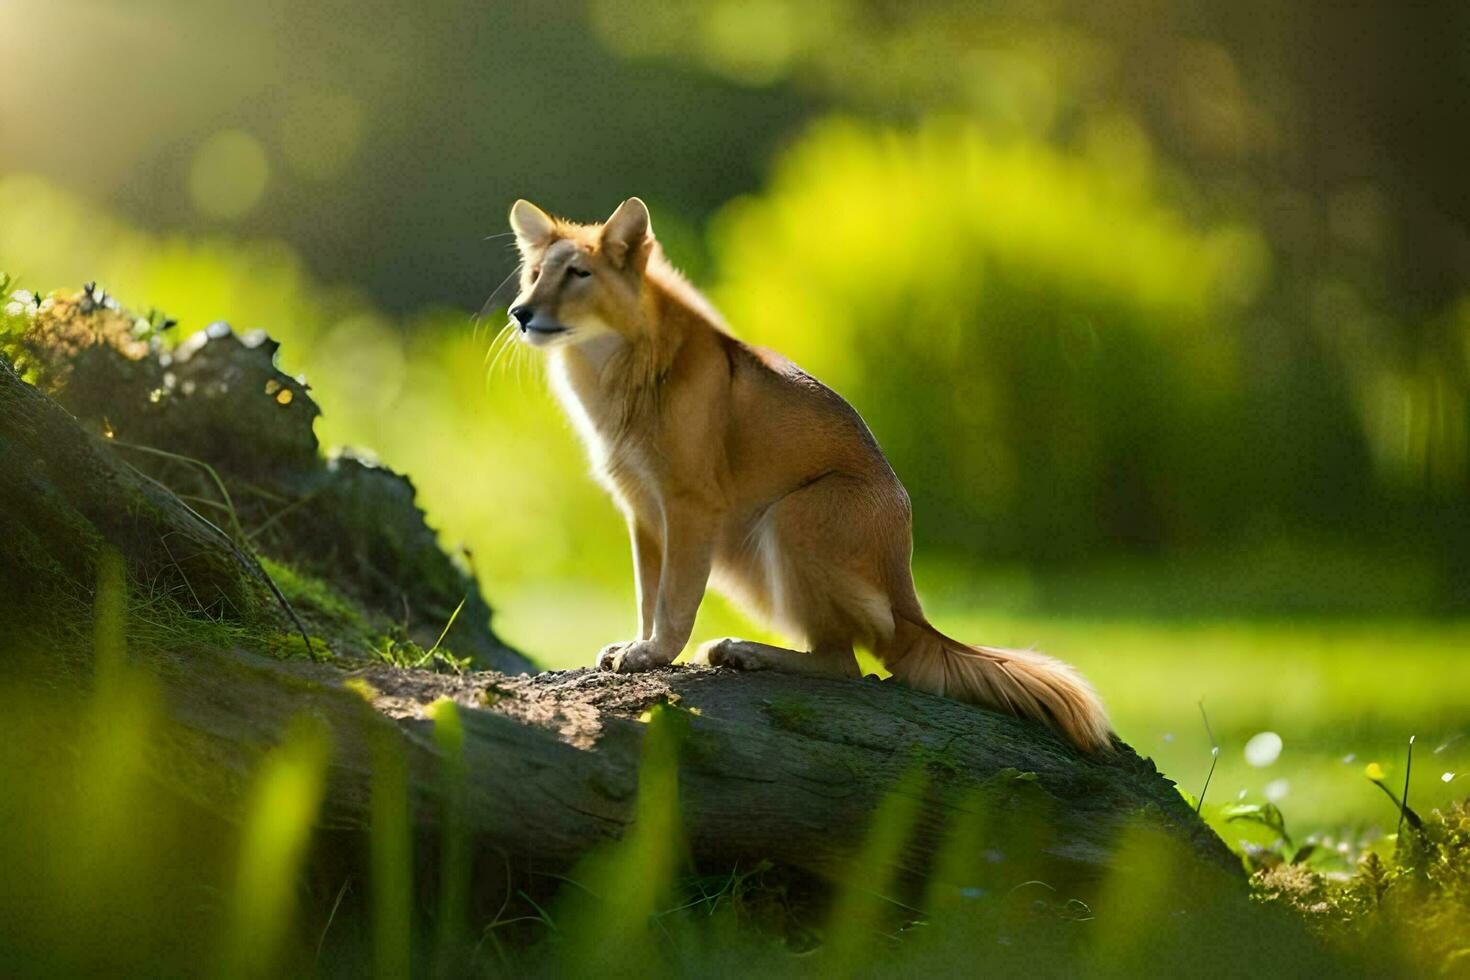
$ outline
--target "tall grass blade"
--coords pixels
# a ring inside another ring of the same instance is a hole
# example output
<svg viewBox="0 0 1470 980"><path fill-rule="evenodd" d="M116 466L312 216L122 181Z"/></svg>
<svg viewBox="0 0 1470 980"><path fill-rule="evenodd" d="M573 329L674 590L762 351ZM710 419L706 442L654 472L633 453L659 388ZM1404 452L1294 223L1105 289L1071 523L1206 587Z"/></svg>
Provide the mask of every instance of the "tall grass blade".
<svg viewBox="0 0 1470 980"><path fill-rule="evenodd" d="M434 738L440 754L441 776L441 846L436 938L435 968L437 975L446 976L452 973L466 936L470 882L469 853L465 815L468 776L464 754L464 729L457 707L453 701L446 698L435 702L428 711L434 722Z"/></svg>
<svg viewBox="0 0 1470 980"><path fill-rule="evenodd" d="M594 854L577 868L549 924L567 939L563 964L583 975L610 973L617 975L643 974L659 968L659 953L650 924L656 912L670 906L676 872L687 863L678 795L678 756L688 721L678 709L659 704L650 710L643 742L634 819L621 840Z"/></svg>
<svg viewBox="0 0 1470 980"><path fill-rule="evenodd" d="M467 595L458 603L432 647L424 654L421 662L426 662L432 659L439 649L457 619L467 600ZM452 709L452 701L450 704Z"/></svg>
<svg viewBox="0 0 1470 980"><path fill-rule="evenodd" d="M323 794L331 743L323 723L304 716L291 723L281 744L266 756L257 775L247 809L234 884L225 920L220 973L233 977L265 977L277 975L287 964L287 947L297 912L296 884Z"/></svg>
<svg viewBox="0 0 1470 980"><path fill-rule="evenodd" d="M1401 834L1406 812L1409 807L1409 799L1410 779L1412 770L1413 752L1416 739L1416 735L1411 735L1408 742L1408 749L1404 782L1401 799L1399 819L1396 832Z"/></svg>
<svg viewBox="0 0 1470 980"><path fill-rule="evenodd" d="M846 882L833 905L826 932L825 970L836 976L848 976L857 968L882 929L883 913L896 906L889 893L896 879L904 848L919 813L928 779L921 769L905 775L880 803L875 812L863 844L851 863Z"/></svg>
<svg viewBox="0 0 1470 980"><path fill-rule="evenodd" d="M1195 810L1197 814L1201 812L1203 803L1219 760L1221 752L1221 748L1214 734L1204 707L1203 698L1198 703L1204 725L1211 744L1211 763L1205 780L1196 802Z"/></svg>
<svg viewBox="0 0 1470 980"><path fill-rule="evenodd" d="M411 959L412 865L406 763L403 748L391 730L375 732L372 751L373 767L371 814L371 852L369 890L371 896L373 945L373 975L384 980L393 980L409 976Z"/></svg>

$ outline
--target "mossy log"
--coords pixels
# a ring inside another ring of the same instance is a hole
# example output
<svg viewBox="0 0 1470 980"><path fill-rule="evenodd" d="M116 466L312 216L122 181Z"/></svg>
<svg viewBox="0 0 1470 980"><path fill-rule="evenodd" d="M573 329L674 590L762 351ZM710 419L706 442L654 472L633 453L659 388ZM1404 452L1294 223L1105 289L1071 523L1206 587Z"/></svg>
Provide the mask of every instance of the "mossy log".
<svg viewBox="0 0 1470 980"><path fill-rule="evenodd" d="M622 838L633 820L649 709L659 705L679 718L678 802L695 867L714 872L769 861L828 880L847 878L880 802L891 793L907 794L918 809L895 870L912 884L934 869L929 866L951 833L983 825L990 872L998 888L1037 878L1086 890L1117 869L1122 842L1139 832L1186 860L1174 871L1178 884L1243 880L1240 863L1153 765L1123 745L1107 756L1087 757L1040 726L879 681L818 678L689 666L627 676L586 669L517 676L486 672L456 676L378 666L346 675L328 666L273 662L228 651L192 651L163 671L187 752L210 763L193 790L199 800L227 808L259 757L294 717L308 711L331 725L336 747L323 821L339 830L368 827L373 740L388 736L405 751L413 811L423 832L432 835L440 814L444 775L428 708L441 697L455 700L464 732L467 828L480 849L494 850L519 867L564 872L593 845Z"/></svg>
<svg viewBox="0 0 1470 980"><path fill-rule="evenodd" d="M5 358L0 358L0 598L16 622L28 622L55 604L74 614L77 601L90 593L99 553L109 547L126 557L131 577L165 593L187 593L191 607L200 615L245 615L260 607L267 590L230 548L229 539L159 484L118 458L101 440L88 434L62 406L21 379Z"/></svg>
<svg viewBox="0 0 1470 980"><path fill-rule="evenodd" d="M415 487L405 476L346 451L323 459L313 428L319 410L303 381L281 372L274 361L279 345L259 330L241 336L219 321L169 349L157 331L125 311L91 283L78 294L53 294L13 334L0 333L0 349L38 383L39 391L9 371L3 383L7 409L0 422L0 444L24 471L0 473L0 501L12 501L0 523L0 573L9 567L31 593L38 587L27 567L42 559L64 564L60 578L89 590L91 562L103 542L120 551L137 579L197 610L244 620L270 612L263 577L226 546L231 543L325 581L378 628L393 624L422 646L430 646L449 623L444 645L478 666L514 672L529 669L532 662L497 638L490 626L491 610L473 576L444 553L415 500ZM333 623L308 623L330 634ZM171 490L195 502L191 510Z"/></svg>

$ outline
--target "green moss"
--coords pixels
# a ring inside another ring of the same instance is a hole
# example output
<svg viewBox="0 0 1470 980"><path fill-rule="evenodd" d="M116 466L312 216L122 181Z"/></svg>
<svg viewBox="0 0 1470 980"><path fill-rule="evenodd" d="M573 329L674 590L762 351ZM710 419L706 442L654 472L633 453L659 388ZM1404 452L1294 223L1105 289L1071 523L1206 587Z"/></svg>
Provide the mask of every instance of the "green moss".
<svg viewBox="0 0 1470 980"><path fill-rule="evenodd" d="M806 702L792 698L776 698L766 703L765 712L772 722L778 726L796 732L808 731L821 722L820 712Z"/></svg>
<svg viewBox="0 0 1470 980"><path fill-rule="evenodd" d="M302 572L284 563L262 557L261 564L299 615L313 631L322 633L328 645L339 650L345 648L371 649L375 647L380 633L354 603L324 580Z"/></svg>
<svg viewBox="0 0 1470 980"><path fill-rule="evenodd" d="M985 781L987 785L1004 786L1022 783L1036 783L1039 779L1035 772L1019 770L1013 767L1005 767Z"/></svg>
<svg viewBox="0 0 1470 980"><path fill-rule="evenodd" d="M451 651L439 645L426 649L409 637L402 624L377 624L354 602L326 581L277 560L262 558L260 562L312 633L312 652L308 653L305 642L299 635L282 633L269 638L266 651L283 659L328 659L335 655L349 653L367 657L398 668L446 670L461 674L471 666L469 658L455 656Z"/></svg>
<svg viewBox="0 0 1470 980"><path fill-rule="evenodd" d="M289 600L312 612L333 617L345 622L362 618L349 601L324 581L313 576L300 572L288 565L269 558L261 558L261 564Z"/></svg>
<svg viewBox="0 0 1470 980"><path fill-rule="evenodd" d="M964 764L951 750L950 746L940 749L936 749L920 744L913 747L912 755L917 765L931 772L942 773L953 776L959 775L964 770Z"/></svg>
<svg viewBox="0 0 1470 980"><path fill-rule="evenodd" d="M309 648L306 638L295 632L282 632L265 637L268 652L280 660L311 660L317 662L330 662L334 656L333 650L326 639L318 636L311 636Z"/></svg>

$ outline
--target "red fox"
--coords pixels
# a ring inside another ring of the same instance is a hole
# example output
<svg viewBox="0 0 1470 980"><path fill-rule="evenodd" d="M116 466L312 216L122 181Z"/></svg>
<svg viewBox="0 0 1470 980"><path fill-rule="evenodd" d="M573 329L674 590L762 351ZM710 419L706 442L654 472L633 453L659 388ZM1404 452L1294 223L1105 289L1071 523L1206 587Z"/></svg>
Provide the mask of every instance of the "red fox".
<svg viewBox="0 0 1470 980"><path fill-rule="evenodd" d="M899 681L916 689L1043 721L1089 752L1111 745L1111 727L1096 693L1071 667L1039 653L967 645L944 635L926 620L911 578L911 513L909 497L862 418L843 398L773 351L750 347L734 337L713 308L662 256L645 204L636 197L627 199L602 224L582 225L555 218L523 199L514 204L509 218L523 259L519 294L508 311L523 343L545 351L554 389L587 446L597 475L625 515L632 545L638 601L639 638L606 646L596 660L602 669L626 673L668 665L685 649L709 581L755 616L804 641L805 653L730 637L703 646L694 661L713 666L858 676L855 645L872 650Z"/></svg>

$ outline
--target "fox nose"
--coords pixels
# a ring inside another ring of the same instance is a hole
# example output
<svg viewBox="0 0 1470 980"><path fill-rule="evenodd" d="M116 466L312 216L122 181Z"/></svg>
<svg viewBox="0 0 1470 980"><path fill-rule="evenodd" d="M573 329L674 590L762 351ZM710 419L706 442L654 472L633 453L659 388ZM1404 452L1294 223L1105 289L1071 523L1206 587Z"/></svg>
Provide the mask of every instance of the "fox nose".
<svg viewBox="0 0 1470 980"><path fill-rule="evenodd" d="M530 305L520 305L509 309L510 314L516 321L523 330L534 316L534 311Z"/></svg>

